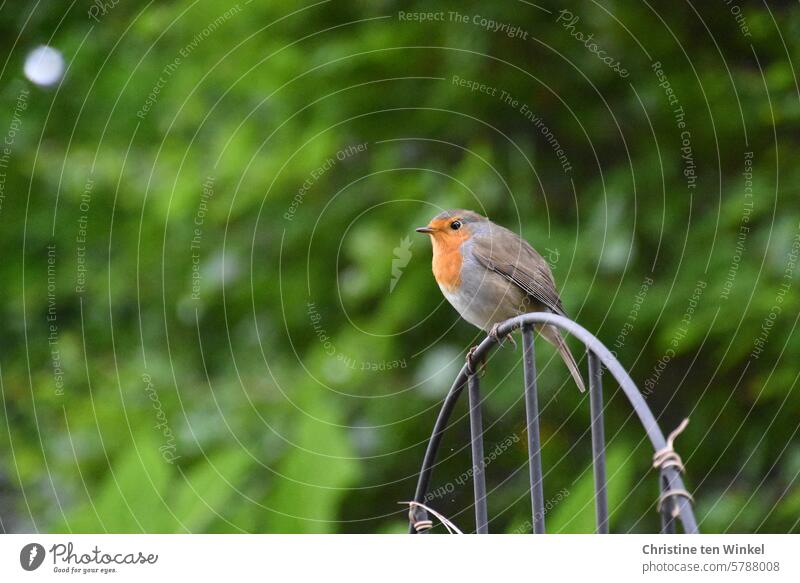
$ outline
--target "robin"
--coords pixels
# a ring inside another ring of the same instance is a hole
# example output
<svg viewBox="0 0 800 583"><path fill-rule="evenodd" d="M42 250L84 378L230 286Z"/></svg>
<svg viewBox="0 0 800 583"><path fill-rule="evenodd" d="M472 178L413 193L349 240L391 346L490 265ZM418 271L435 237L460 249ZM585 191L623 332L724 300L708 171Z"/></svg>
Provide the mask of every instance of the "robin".
<svg viewBox="0 0 800 583"><path fill-rule="evenodd" d="M427 226L416 228L417 232L431 235L433 251L432 268L435 278L444 296L466 321L496 337L499 323L523 313L537 311L566 315L548 264L532 246L513 232L472 211L458 209L445 211L433 218ZM557 328L550 325L537 326L541 335L557 349L581 391L585 388L577 363ZM467 363L472 369L471 352Z"/></svg>

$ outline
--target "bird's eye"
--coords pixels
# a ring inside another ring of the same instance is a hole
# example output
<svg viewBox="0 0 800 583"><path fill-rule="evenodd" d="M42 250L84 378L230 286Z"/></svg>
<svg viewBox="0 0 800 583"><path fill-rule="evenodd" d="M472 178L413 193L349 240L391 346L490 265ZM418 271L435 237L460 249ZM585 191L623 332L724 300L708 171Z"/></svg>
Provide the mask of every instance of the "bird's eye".
<svg viewBox="0 0 800 583"><path fill-rule="evenodd" d="M457 220L454 220L450 225L451 229L456 230L460 229L462 225L461 221Z"/></svg>

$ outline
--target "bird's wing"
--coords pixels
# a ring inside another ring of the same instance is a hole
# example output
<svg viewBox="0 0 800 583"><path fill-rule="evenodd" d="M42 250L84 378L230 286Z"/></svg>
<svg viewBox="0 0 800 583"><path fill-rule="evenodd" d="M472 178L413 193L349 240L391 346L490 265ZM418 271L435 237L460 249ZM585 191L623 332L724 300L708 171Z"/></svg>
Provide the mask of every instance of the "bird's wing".
<svg viewBox="0 0 800 583"><path fill-rule="evenodd" d="M550 309L554 313L567 316L559 296L548 263L528 243L515 234L501 227L493 228L490 236L477 236L473 238L473 255L486 268L500 275L521 289L536 301Z"/></svg>

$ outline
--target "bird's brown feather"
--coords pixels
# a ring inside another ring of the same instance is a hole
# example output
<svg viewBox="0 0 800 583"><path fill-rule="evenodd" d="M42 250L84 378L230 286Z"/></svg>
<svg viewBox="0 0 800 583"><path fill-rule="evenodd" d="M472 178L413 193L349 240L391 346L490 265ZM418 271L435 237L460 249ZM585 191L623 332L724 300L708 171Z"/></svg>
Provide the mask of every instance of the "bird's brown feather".
<svg viewBox="0 0 800 583"><path fill-rule="evenodd" d="M535 301L557 314L567 316L555 286L552 274L546 261L523 239L503 227L493 226L490 236L481 236L473 238L473 255L486 268L500 275L520 288Z"/></svg>

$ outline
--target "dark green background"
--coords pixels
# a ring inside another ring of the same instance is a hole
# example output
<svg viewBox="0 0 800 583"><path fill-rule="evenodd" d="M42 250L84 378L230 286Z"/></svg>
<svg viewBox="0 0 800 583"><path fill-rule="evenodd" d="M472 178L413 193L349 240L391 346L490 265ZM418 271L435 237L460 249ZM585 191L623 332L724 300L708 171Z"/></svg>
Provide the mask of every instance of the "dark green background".
<svg viewBox="0 0 800 583"><path fill-rule="evenodd" d="M800 531L797 281L790 255L800 227L798 198L800 97L796 76L800 11L792 2L742 7L746 37L726 3L581 3L566 7L580 18L572 30L589 35L630 73L622 79L557 21L562 5L515 2L239 2L120 2L94 21L86 15L92 3L5 3L1 11L0 137L10 127L20 91L30 91L10 156L0 217L0 391L0 516L4 531L87 532L403 532L407 523L399 501L408 500L440 401L478 334L444 302L430 272L430 244L412 231L443 207L476 209L522 234L550 260L569 313L613 349L641 388L658 376L646 400L667 432L688 415L692 423L678 439L702 532ZM545 499L556 502L546 518L551 532L590 532L593 518L587 396L579 394L549 347L539 348ZM491 531L524 530L529 511L520 353L507 346L493 356L485 375L487 447L512 442L488 467ZM623 395L608 378L606 387L612 531L652 532L658 528L656 474L650 467L651 450ZM444 443L432 487L453 490L430 503L465 530L473 529L471 482L458 478L470 465L464 404ZM40 43L62 50L69 67L62 84L49 90L33 86L21 75L25 54ZM658 61L684 111L696 181L691 189L683 173L681 131L653 66ZM212 180L197 258L201 276L199 299L192 299L192 241L205 181ZM330 165L308 188L290 220L285 217L299 188L337 152L357 143L367 148ZM521 103L542 119L571 163L566 173L540 128L520 114ZM48 344L48 245L55 245L52 295L58 344ZM453 84L453 75L508 92L519 106ZM472 23L475 15L520 26L528 38L513 38ZM86 288L76 292L80 222L86 225ZM404 22L397 11L443 11L445 22ZM752 152L752 211L746 211L745 153ZM65 383L57 394L51 350L58 349ZM174 439L167 464L158 406ZM392 260L409 259L391 294ZM759 358L752 353L765 321L772 325ZM161 76L161 89L148 112L137 116ZM648 277L653 281L636 312L637 294ZM632 324L622 346L613 346L627 322ZM467 23L449 21L448 10L467 16ZM658 365L675 341L674 358ZM92 180L88 206L80 197Z"/></svg>

